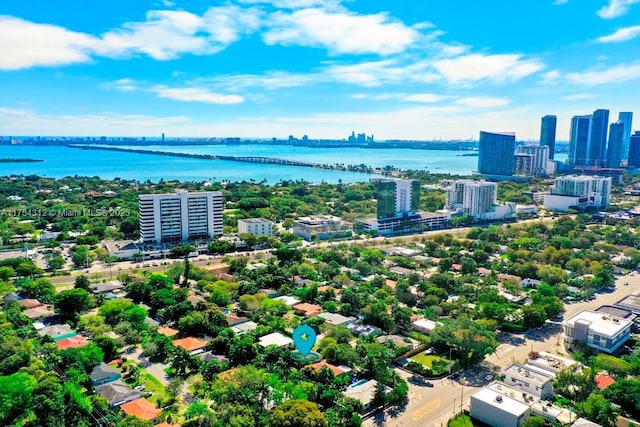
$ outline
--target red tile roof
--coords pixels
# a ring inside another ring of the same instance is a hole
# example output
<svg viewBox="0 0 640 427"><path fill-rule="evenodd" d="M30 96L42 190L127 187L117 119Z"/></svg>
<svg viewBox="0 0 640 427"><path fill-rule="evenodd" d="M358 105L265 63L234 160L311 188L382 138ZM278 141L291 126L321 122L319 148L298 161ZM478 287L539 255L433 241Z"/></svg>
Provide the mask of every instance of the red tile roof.
<svg viewBox="0 0 640 427"><path fill-rule="evenodd" d="M70 348L75 348L84 346L90 343L81 336L75 336L67 338L63 339L56 342L57 347L62 350Z"/></svg>
<svg viewBox="0 0 640 427"><path fill-rule="evenodd" d="M294 311L298 314L302 314L306 317L312 317L316 316L322 312L323 310L321 306L307 303L301 303L293 306Z"/></svg>
<svg viewBox="0 0 640 427"><path fill-rule="evenodd" d="M595 381L599 389L602 390L608 387L614 383L615 383L615 379L608 375L604 374L599 374L595 377Z"/></svg>
<svg viewBox="0 0 640 427"><path fill-rule="evenodd" d="M154 419L159 415L161 411L154 405L145 398L141 398L125 403L119 406L128 415L135 416L144 420L150 421Z"/></svg>
<svg viewBox="0 0 640 427"><path fill-rule="evenodd" d="M319 370L324 366L328 367L336 376L340 375L346 372L342 369L323 360L324 361L321 361L311 365L315 370Z"/></svg>
<svg viewBox="0 0 640 427"><path fill-rule="evenodd" d="M207 342L194 337L185 337L187 338L178 339L173 341L173 345L184 349L189 352L203 348L207 345Z"/></svg>
<svg viewBox="0 0 640 427"><path fill-rule="evenodd" d="M168 337L172 337L178 334L178 331L172 328L168 327L161 327L156 331L160 334L164 335Z"/></svg>
<svg viewBox="0 0 640 427"><path fill-rule="evenodd" d="M23 307L27 309L31 309L42 306L43 304L36 299L22 299L24 300L19 300L18 303L21 307Z"/></svg>

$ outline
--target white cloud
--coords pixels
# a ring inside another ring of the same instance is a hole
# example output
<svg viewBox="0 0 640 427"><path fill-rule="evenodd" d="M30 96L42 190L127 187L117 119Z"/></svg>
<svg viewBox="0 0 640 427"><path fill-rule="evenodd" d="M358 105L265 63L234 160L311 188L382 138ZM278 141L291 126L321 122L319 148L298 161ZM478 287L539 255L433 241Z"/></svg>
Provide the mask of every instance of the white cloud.
<svg viewBox="0 0 640 427"><path fill-rule="evenodd" d="M390 60L373 61L347 65L333 64L321 70L322 78L326 80L358 85L368 87L373 87L385 84L393 84L410 82L425 83L429 83L434 82L440 79L438 75L429 69L428 64L424 61L418 61L407 64L399 61L388 59Z"/></svg>
<svg viewBox="0 0 640 427"><path fill-rule="evenodd" d="M34 128L43 134L52 135L69 135L70 130L74 135L118 135L124 127L133 135L144 135L155 134L159 128L184 125L190 122L189 118L182 116L155 116L140 114L122 114L111 112L102 112L74 115L69 114L63 115L42 114L36 111L31 111L8 108L0 108L0 128L11 130L11 133L26 135L32 133Z"/></svg>
<svg viewBox="0 0 640 427"><path fill-rule="evenodd" d="M592 70L580 73L575 72L566 74L565 79L570 83L588 86L595 86L614 83L621 83L640 79L640 63L634 63L632 64L621 64L605 69Z"/></svg>
<svg viewBox="0 0 640 427"><path fill-rule="evenodd" d="M360 93L352 95L351 98L356 99L366 99L386 101L387 100L394 100L404 102L422 103L429 104L438 102L449 98L451 97L430 93L406 93L400 92L398 93L388 93L370 94Z"/></svg>
<svg viewBox="0 0 640 427"><path fill-rule="evenodd" d="M101 85L102 88L107 89L111 89L116 90L122 92L132 92L138 90L139 88L137 84L133 79L127 78L123 78L118 80Z"/></svg>
<svg viewBox="0 0 640 427"><path fill-rule="evenodd" d="M576 94L564 96L560 98L561 100L570 101L575 101L588 99L592 99L596 97L594 94L589 94L584 93L580 94Z"/></svg>
<svg viewBox="0 0 640 427"><path fill-rule="evenodd" d="M267 4L282 9L300 9L316 7L321 7L325 9L334 9L339 8L341 3L340 0L238 0L238 3L245 4Z"/></svg>
<svg viewBox="0 0 640 427"><path fill-rule="evenodd" d="M492 108L504 106L508 105L510 102L510 100L506 98L490 97L468 97L464 98L456 99L455 104L476 108Z"/></svg>
<svg viewBox="0 0 640 427"><path fill-rule="evenodd" d="M608 4L597 11L598 16L604 19L609 19L618 17L623 15L627 13L630 6L640 2L640 0L609 0Z"/></svg>
<svg viewBox="0 0 640 427"><path fill-rule="evenodd" d="M204 89L196 88L173 88L162 86L156 86L148 90L157 94L158 97L180 101L189 102L199 102L213 104L237 104L241 103L245 100L242 96L216 93L208 91Z"/></svg>
<svg viewBox="0 0 640 427"><path fill-rule="evenodd" d="M522 55L518 54L497 54L493 55L477 54L470 54L450 59L442 59L434 62L434 66L450 83L459 84L482 80L488 80L494 82L508 82L517 81L542 69L544 65L536 59L524 59Z"/></svg>
<svg viewBox="0 0 640 427"><path fill-rule="evenodd" d="M631 40L640 36L640 25L622 28L607 36L603 36L598 38L597 40L602 43L613 43L626 41Z"/></svg>
<svg viewBox="0 0 640 427"><path fill-rule="evenodd" d="M264 42L269 45L281 44L286 45L294 45L327 48L332 54L364 54L371 53L386 55L405 51L419 36L415 30L394 19L383 13L372 15L358 15L347 11L337 12L331 12L321 9L304 9L289 13L277 12L271 15L267 23L269 28L263 35Z"/></svg>
<svg viewBox="0 0 640 427"><path fill-rule="evenodd" d="M0 70L15 70L37 66L55 66L67 64L89 62L92 49L99 43L97 39L86 34L75 32L53 25L35 23L12 17L0 15Z"/></svg>
<svg viewBox="0 0 640 427"><path fill-rule="evenodd" d="M553 5L562 5L568 3L568 0L555 0L553 3Z"/></svg>
<svg viewBox="0 0 640 427"><path fill-rule="evenodd" d="M144 22L126 22L122 27L103 34L98 53L108 56L128 56L135 53L143 53L157 60L166 60L173 59L185 53L200 55L216 53L224 49L230 44L238 40L242 34L254 31L259 24L258 11L251 9L242 9L232 6L212 7L202 16L183 11L169 11L165 10L149 11Z"/></svg>

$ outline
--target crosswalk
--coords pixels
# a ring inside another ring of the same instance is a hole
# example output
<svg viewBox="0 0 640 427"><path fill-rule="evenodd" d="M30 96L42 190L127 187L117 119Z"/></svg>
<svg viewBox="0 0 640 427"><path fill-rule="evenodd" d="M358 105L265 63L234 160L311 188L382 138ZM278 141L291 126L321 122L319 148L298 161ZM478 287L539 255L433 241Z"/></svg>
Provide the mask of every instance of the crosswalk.
<svg viewBox="0 0 640 427"><path fill-rule="evenodd" d="M414 422L419 420L423 418L441 406L441 399L436 399L432 401L423 405L417 409L413 413L412 418Z"/></svg>

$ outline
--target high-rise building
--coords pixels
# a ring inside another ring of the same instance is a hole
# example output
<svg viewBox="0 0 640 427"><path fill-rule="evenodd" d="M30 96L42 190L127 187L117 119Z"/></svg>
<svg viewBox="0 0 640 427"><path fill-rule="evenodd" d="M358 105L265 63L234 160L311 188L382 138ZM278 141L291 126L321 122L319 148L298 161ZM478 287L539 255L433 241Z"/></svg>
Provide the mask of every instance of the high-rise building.
<svg viewBox="0 0 640 427"><path fill-rule="evenodd" d="M570 142L568 161L569 164L579 166L588 165L588 152L590 137L592 115L584 115L582 116L574 116L571 121Z"/></svg>
<svg viewBox="0 0 640 427"><path fill-rule="evenodd" d="M541 127L540 146L545 146L549 147L549 152L548 157L551 161L554 159L556 136L556 131L557 117L554 115L546 115L542 117L541 123Z"/></svg>
<svg viewBox="0 0 640 427"><path fill-rule="evenodd" d="M482 174L490 175L509 176L513 175L515 159L514 160L515 144L515 133L496 133L481 131L479 141L478 164L478 172Z"/></svg>
<svg viewBox="0 0 640 427"><path fill-rule="evenodd" d="M611 168L620 168L622 160L623 144L625 125L623 122L619 121L610 125L608 145L607 150L606 167Z"/></svg>
<svg viewBox="0 0 640 427"><path fill-rule="evenodd" d="M534 155L530 154L522 153L517 152L514 156L514 169L513 174L523 176L532 176L533 174Z"/></svg>
<svg viewBox="0 0 640 427"><path fill-rule="evenodd" d="M579 176L575 175L557 177L554 184L550 189L550 194L544 196L544 205L546 209L551 210L565 211L572 207L584 208L592 206L597 207L609 206L612 186L612 177L589 176L583 175Z"/></svg>
<svg viewBox="0 0 640 427"><path fill-rule="evenodd" d="M420 208L420 182L416 180L386 179L376 179L377 201L377 215L378 219L391 218L419 212Z"/></svg>
<svg viewBox="0 0 640 427"><path fill-rule="evenodd" d="M169 241L182 241L201 238L212 238L223 234L223 196L221 192L193 192L179 191L172 194L159 194L139 195L140 234L142 241L159 243Z"/></svg>
<svg viewBox="0 0 640 427"><path fill-rule="evenodd" d="M551 148L547 145L540 145L528 144L526 145L518 145L516 149L516 155L521 154L527 154L532 156L531 175L536 176L549 175L549 165Z"/></svg>
<svg viewBox="0 0 640 427"><path fill-rule="evenodd" d="M591 123L591 129L589 143L588 160L588 165L602 167L606 161L606 151L607 137L609 125L609 110L599 109L593 112Z"/></svg>
<svg viewBox="0 0 640 427"><path fill-rule="evenodd" d="M630 143L630 139L632 131L633 112L620 112L619 115L618 120L624 123L623 137L622 152L622 160L628 160L628 156Z"/></svg>
<svg viewBox="0 0 640 427"><path fill-rule="evenodd" d="M457 210L464 215L472 217L477 220L500 219L515 215L515 204L498 205L497 200L497 183L485 181L463 180L457 180L452 183L448 190L447 208Z"/></svg>
<svg viewBox="0 0 640 427"><path fill-rule="evenodd" d="M628 156L628 166L635 168L640 168L640 131L636 131L630 138L630 146Z"/></svg>

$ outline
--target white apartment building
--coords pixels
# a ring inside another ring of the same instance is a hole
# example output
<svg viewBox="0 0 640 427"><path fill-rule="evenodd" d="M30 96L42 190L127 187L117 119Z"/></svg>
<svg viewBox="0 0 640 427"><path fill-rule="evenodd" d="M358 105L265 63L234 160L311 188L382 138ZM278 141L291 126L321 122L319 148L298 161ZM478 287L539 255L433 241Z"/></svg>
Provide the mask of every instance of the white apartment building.
<svg viewBox="0 0 640 427"><path fill-rule="evenodd" d="M544 196L544 203L545 209L561 211L565 211L573 206L584 208L589 206L602 207L609 205L612 186L612 181L611 177L585 176L570 175L556 178L554 184L550 190L550 194Z"/></svg>
<svg viewBox="0 0 640 427"><path fill-rule="evenodd" d="M543 399L547 399L551 398L553 394L552 385L554 374L546 372L542 369L537 369L532 366L527 367L517 364L513 364L503 370L504 379L503 381L507 386L518 388L525 392Z"/></svg>
<svg viewBox="0 0 640 427"><path fill-rule="evenodd" d="M336 237L343 237L351 234L353 227L352 223L343 220L337 216L327 215L311 215L313 216L301 217L293 221L293 233L309 241L316 237L320 239L326 239Z"/></svg>
<svg viewBox="0 0 640 427"><path fill-rule="evenodd" d="M551 173L549 170L549 146L533 145L518 145L516 149L516 154L531 155L531 169L530 171L533 176L547 175Z"/></svg>
<svg viewBox="0 0 640 427"><path fill-rule="evenodd" d="M497 204L497 183L485 181L463 180L458 180L453 182L448 191L448 200L447 204L448 208L459 211L464 215L473 217L476 220L484 220L501 219L515 216L515 204L511 203L502 205Z"/></svg>
<svg viewBox="0 0 640 427"><path fill-rule="evenodd" d="M273 232L273 222L269 220L262 218L248 218L244 219L238 219L238 233L240 234L244 233L259 236L272 236Z"/></svg>
<svg viewBox="0 0 640 427"><path fill-rule="evenodd" d="M152 242L157 243L169 241L181 241L202 238L213 238L223 234L223 196L221 192L193 192L179 191L172 194L152 194L139 196L140 237L143 242Z"/></svg>
<svg viewBox="0 0 640 427"><path fill-rule="evenodd" d="M508 387L501 386L493 384L493 387L486 387L481 389L470 397L470 415L474 418L494 427L520 427L523 421L529 417L531 413L529 404L521 401L521 394L512 397L503 392L502 388L508 391Z"/></svg>
<svg viewBox="0 0 640 427"><path fill-rule="evenodd" d="M568 344L580 343L596 350L608 353L613 353L627 341L630 337L630 333L633 322L630 320L607 314L586 310L582 310L571 318L566 320L563 324L565 340Z"/></svg>

